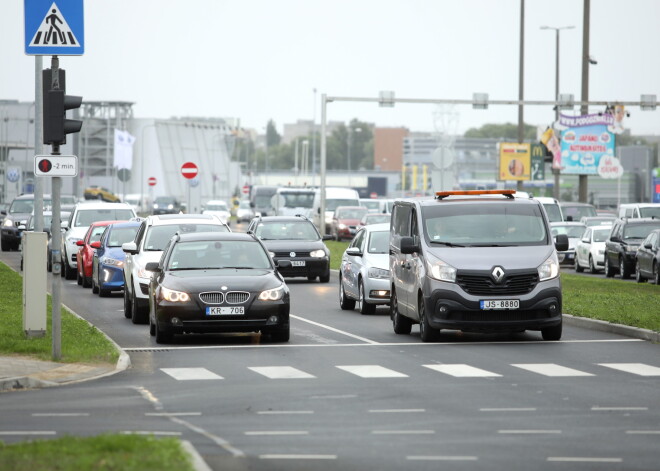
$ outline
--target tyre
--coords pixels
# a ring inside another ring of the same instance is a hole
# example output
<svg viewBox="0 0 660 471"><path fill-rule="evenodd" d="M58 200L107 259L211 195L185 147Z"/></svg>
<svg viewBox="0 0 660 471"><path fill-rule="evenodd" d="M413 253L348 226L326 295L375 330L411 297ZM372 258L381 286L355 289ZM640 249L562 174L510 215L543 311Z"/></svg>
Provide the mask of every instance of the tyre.
<svg viewBox="0 0 660 471"><path fill-rule="evenodd" d="M339 303L342 310L351 310L355 308L356 301L347 297L343 285L342 278L340 275L339 280Z"/></svg>
<svg viewBox="0 0 660 471"><path fill-rule="evenodd" d="M582 273L584 269L580 266L578 258L576 253L574 264L574 268L577 273Z"/></svg>
<svg viewBox="0 0 660 471"><path fill-rule="evenodd" d="M594 274L598 272L598 269L597 269L592 257L590 254L589 259L589 267L590 273Z"/></svg>
<svg viewBox="0 0 660 471"><path fill-rule="evenodd" d="M83 278L77 268L76 270L76 280L78 285L82 286L83 284Z"/></svg>
<svg viewBox="0 0 660 471"><path fill-rule="evenodd" d="M315 281L316 280L316 276L307 276L307 280L311 282L311 281Z"/></svg>
<svg viewBox="0 0 660 471"><path fill-rule="evenodd" d="M653 268L654 278L656 286L660 286L660 268L655 262Z"/></svg>
<svg viewBox="0 0 660 471"><path fill-rule="evenodd" d="M149 330L150 336L155 336L156 332L156 328L154 323L153 322L151 314L150 313L149 320Z"/></svg>
<svg viewBox="0 0 660 471"><path fill-rule="evenodd" d="M62 268L62 272L65 279L69 280L73 280L77 275L77 269L70 267L68 261L68 257L64 257L63 259Z"/></svg>
<svg viewBox="0 0 660 471"><path fill-rule="evenodd" d="M619 271L621 279L625 279L629 278L631 274L629 269L627 267L625 261L623 257L620 257L619 262Z"/></svg>
<svg viewBox="0 0 660 471"><path fill-rule="evenodd" d="M365 301L364 286L360 278L358 285L359 289L359 299L360 307L359 312L364 315L374 314L376 310L376 305L372 304L369 304Z"/></svg>
<svg viewBox="0 0 660 471"><path fill-rule="evenodd" d="M103 289L99 282L98 289L98 293L100 297L107 297L110 295L111 291L106 289Z"/></svg>
<svg viewBox="0 0 660 471"><path fill-rule="evenodd" d="M637 283L641 283L645 281L645 279L641 273L638 260L637 262L636 260L635 273L635 280Z"/></svg>
<svg viewBox="0 0 660 471"><path fill-rule="evenodd" d="M172 341L173 336L171 332L166 331L160 328L157 321L156 320L155 333L156 341L158 344L171 343Z"/></svg>
<svg viewBox="0 0 660 471"><path fill-rule="evenodd" d="M428 319L426 314L424 302L423 298L420 294L418 301L418 312L420 320L420 337L423 342L430 342L437 341L439 337L439 330L434 328L428 323Z"/></svg>
<svg viewBox="0 0 660 471"><path fill-rule="evenodd" d="M92 278L90 277L86 277L83 273L82 280L82 285L84 288L88 288L91 287L92 283Z"/></svg>
<svg viewBox="0 0 660 471"><path fill-rule="evenodd" d="M139 308L135 294L133 291L131 298L131 308L132 306L131 315L131 319L134 324L143 324L147 322L146 316L145 309Z"/></svg>
<svg viewBox="0 0 660 471"><path fill-rule="evenodd" d="M319 279L320 283L328 283L330 280L330 270L328 270L326 274L321 276L319 276Z"/></svg>
<svg viewBox="0 0 660 471"><path fill-rule="evenodd" d="M613 266L612 268L609 261L609 257L606 253L605 255L604 266L605 276L609 278L613 277L615 272L614 271Z"/></svg>
<svg viewBox="0 0 660 471"><path fill-rule="evenodd" d="M546 328L541 330L542 338L547 341L557 341L561 339L562 331L562 324L561 322L557 325L552 327Z"/></svg>
<svg viewBox="0 0 660 471"><path fill-rule="evenodd" d="M3 252L10 251L11 249L11 247L9 243L3 239L2 238L0 245L1 245L1 249Z"/></svg>
<svg viewBox="0 0 660 471"><path fill-rule="evenodd" d="M411 333L412 325L412 321L408 318L400 314L398 310L398 302L395 290L393 288L392 291L390 305L390 316L392 320L393 325L393 329L396 334L407 335Z"/></svg>
<svg viewBox="0 0 660 471"><path fill-rule="evenodd" d="M269 335L271 341L276 342L288 342L290 338L290 330L288 326L287 328L270 331L268 335Z"/></svg>
<svg viewBox="0 0 660 471"><path fill-rule="evenodd" d="M92 283L91 281L92 286L91 286L93 295L94 294L98 294L99 293L99 289L100 283L97 277L96 281L92 275Z"/></svg>
<svg viewBox="0 0 660 471"><path fill-rule="evenodd" d="M131 318L132 314L132 306L128 291L125 283L124 290L124 312L125 318Z"/></svg>

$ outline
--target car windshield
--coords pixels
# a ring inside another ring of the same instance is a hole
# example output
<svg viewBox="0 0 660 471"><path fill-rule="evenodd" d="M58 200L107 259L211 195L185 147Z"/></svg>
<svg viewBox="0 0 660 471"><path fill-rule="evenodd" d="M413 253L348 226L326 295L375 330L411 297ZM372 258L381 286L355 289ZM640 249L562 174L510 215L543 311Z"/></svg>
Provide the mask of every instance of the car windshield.
<svg viewBox="0 0 660 471"><path fill-rule="evenodd" d="M283 206L290 208L312 208L314 200L314 192L308 192L307 193L301 192L281 192L280 196L284 198L284 202Z"/></svg>
<svg viewBox="0 0 660 471"><path fill-rule="evenodd" d="M660 229L660 221L656 224L646 224L628 225L624 230L623 235L623 239L643 239L647 237L653 229Z"/></svg>
<svg viewBox="0 0 660 471"><path fill-rule="evenodd" d="M568 220L569 215L573 221L579 221L583 217L597 216L596 209L592 206L569 206L562 206L562 210L564 218Z"/></svg>
<svg viewBox="0 0 660 471"><path fill-rule="evenodd" d="M311 222L305 221L285 221L281 222L260 222L255 230L257 237L263 240L318 240L319 236L315 228Z"/></svg>
<svg viewBox="0 0 660 471"><path fill-rule="evenodd" d="M228 213L229 209L225 203L215 203L213 204L208 204L206 207L207 210L214 211L227 211Z"/></svg>
<svg viewBox="0 0 660 471"><path fill-rule="evenodd" d="M457 204L423 207L424 232L428 243L465 246L507 246L530 245L548 245L547 232L541 213L540 207L536 205L499 203L495 204Z"/></svg>
<svg viewBox="0 0 660 471"><path fill-rule="evenodd" d="M375 200L362 200L361 202L360 200L360 205L365 207L369 209L370 210L379 210L380 205L379 201Z"/></svg>
<svg viewBox="0 0 660 471"><path fill-rule="evenodd" d="M586 226L582 225L551 225L552 235L555 236L560 234L564 234L571 238L580 238L583 234Z"/></svg>
<svg viewBox="0 0 660 471"><path fill-rule="evenodd" d="M639 211L640 211L640 216L643 217L654 217L658 219L660 219L660 207L641 207Z"/></svg>
<svg viewBox="0 0 660 471"><path fill-rule="evenodd" d="M547 214L549 222L557 222L562 221L562 217L559 205L555 204L543 204L543 205Z"/></svg>
<svg viewBox="0 0 660 471"><path fill-rule="evenodd" d="M14 200L11 205L9 210L9 214L20 213L32 213L34 206L34 199L23 199L21 200ZM44 208L51 206L51 199L44 199L43 204Z"/></svg>
<svg viewBox="0 0 660 471"><path fill-rule="evenodd" d="M176 202L175 198L171 197L157 197L154 201L154 203L159 204L172 204Z"/></svg>
<svg viewBox="0 0 660 471"><path fill-rule="evenodd" d="M169 257L167 269L174 270L236 268L243 269L271 269L271 263L268 255L259 243L254 241L230 240L228 241L200 241L180 242L175 244Z"/></svg>
<svg viewBox="0 0 660 471"><path fill-rule="evenodd" d="M353 208L349 209L339 209L337 212L337 219L361 219L368 212L368 208Z"/></svg>
<svg viewBox="0 0 660 471"><path fill-rule="evenodd" d="M373 215L368 215L364 217L365 224L370 225L370 224L389 223L391 218L391 214L371 214Z"/></svg>
<svg viewBox="0 0 660 471"><path fill-rule="evenodd" d="M385 254L389 253L389 238L390 234L389 231L379 231L377 232L372 232L370 235L368 245L368 253L381 254Z"/></svg>
<svg viewBox="0 0 660 471"><path fill-rule="evenodd" d="M71 195L62 195L60 198L61 204L72 205L74 205L76 202L75 197Z"/></svg>
<svg viewBox="0 0 660 471"><path fill-rule="evenodd" d="M593 242L605 242L609 236L609 235L611 231L610 229L598 229L593 231Z"/></svg>
<svg viewBox="0 0 660 471"><path fill-rule="evenodd" d="M228 232L227 226L216 224L203 224L183 223L152 226L147 232L144 245L144 249L148 251L162 251L165 247L173 235L177 232L181 234L186 233L209 232Z"/></svg>
<svg viewBox="0 0 660 471"><path fill-rule="evenodd" d="M108 221L113 220L118 221L127 220L135 216L134 212L130 209L106 208L108 209L89 209L79 210L74 221L73 227L86 227L91 225L92 223L100 221Z"/></svg>
<svg viewBox="0 0 660 471"><path fill-rule="evenodd" d="M43 217L43 228L49 230L52 223L52 215L48 215L44 214ZM34 217L29 217L27 229L29 231L33 231L35 226L35 222L36 218Z"/></svg>
<svg viewBox="0 0 660 471"><path fill-rule="evenodd" d="M102 235L105 230L106 230L107 226L96 226L91 229L91 233L87 242L88 243L97 242L95 241L100 241Z"/></svg>
<svg viewBox="0 0 660 471"><path fill-rule="evenodd" d="M124 243L128 242L132 242L135 238L139 225L134 227L130 227L112 228L107 240L107 247L120 247Z"/></svg>
<svg viewBox="0 0 660 471"><path fill-rule="evenodd" d="M326 211L334 211L337 207L342 206L359 206L358 200L352 199L326 199Z"/></svg>

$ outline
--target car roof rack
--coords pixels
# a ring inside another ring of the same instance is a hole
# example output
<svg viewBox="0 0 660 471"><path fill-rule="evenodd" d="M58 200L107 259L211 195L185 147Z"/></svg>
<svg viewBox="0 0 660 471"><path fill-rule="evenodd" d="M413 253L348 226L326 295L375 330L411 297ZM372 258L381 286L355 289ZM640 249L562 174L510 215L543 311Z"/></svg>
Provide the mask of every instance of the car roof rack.
<svg viewBox="0 0 660 471"><path fill-rule="evenodd" d="M501 190L468 190L446 191L440 191L436 192L435 197L436 199L441 200L447 197L452 196L468 196L489 195L493 195L497 194L506 196L506 197L514 200L516 191L507 189L503 189Z"/></svg>

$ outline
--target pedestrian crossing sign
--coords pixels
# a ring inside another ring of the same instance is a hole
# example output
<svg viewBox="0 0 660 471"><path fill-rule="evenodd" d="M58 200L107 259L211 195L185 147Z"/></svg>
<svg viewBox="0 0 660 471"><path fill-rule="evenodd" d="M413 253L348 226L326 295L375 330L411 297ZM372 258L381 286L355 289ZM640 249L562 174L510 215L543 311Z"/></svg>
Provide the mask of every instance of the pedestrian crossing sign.
<svg viewBox="0 0 660 471"><path fill-rule="evenodd" d="M24 0L25 34L25 54L30 55L84 55L84 27L83 0Z"/></svg>

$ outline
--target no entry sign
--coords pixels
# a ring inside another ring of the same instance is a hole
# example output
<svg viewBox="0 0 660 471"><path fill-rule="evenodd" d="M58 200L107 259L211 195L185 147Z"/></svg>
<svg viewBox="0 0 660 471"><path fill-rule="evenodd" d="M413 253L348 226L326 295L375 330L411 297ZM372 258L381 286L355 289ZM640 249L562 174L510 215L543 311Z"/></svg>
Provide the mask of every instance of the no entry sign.
<svg viewBox="0 0 660 471"><path fill-rule="evenodd" d="M182 165L181 169L181 173L184 177L188 179L192 179L196 177L198 173L198 168L196 164L192 162L186 162Z"/></svg>
<svg viewBox="0 0 660 471"><path fill-rule="evenodd" d="M157 179L154 177L149 177L148 180L148 185L151 186L155 186L157 182Z"/></svg>

